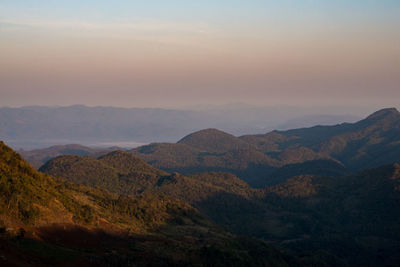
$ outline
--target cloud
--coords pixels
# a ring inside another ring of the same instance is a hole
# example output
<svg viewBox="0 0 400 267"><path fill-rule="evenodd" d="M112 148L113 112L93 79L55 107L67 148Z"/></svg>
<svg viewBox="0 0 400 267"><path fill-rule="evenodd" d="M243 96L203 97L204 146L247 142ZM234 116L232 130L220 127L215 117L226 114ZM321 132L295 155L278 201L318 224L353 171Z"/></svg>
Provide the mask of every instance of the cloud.
<svg viewBox="0 0 400 267"><path fill-rule="evenodd" d="M91 31L110 32L114 31L121 32L152 33L168 33L191 34L206 34L212 30L209 24L200 22L182 22L160 21L151 20L145 21L135 21L123 20L107 22L98 22L79 20L54 20L32 19L0 19L1 30L33 29L44 30L68 30Z"/></svg>
<svg viewBox="0 0 400 267"><path fill-rule="evenodd" d="M120 43L127 42L142 42L157 45L164 45L173 46L180 49L184 48L201 49L209 49L214 41L219 35L219 31L208 23L198 22L163 21L159 20L123 20L103 21L52 19L28 18L30 19L17 18L0 18L0 32L3 38L17 34L23 39L29 42L31 37L40 36L39 38L59 40L72 37L86 40L90 39L107 43L114 42Z"/></svg>

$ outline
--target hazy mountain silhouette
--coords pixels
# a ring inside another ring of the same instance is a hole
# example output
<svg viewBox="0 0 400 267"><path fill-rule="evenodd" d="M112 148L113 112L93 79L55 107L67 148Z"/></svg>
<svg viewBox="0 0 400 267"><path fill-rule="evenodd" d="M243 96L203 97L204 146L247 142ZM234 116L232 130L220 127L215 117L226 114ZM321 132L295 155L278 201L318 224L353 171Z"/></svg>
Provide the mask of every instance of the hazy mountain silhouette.
<svg viewBox="0 0 400 267"><path fill-rule="evenodd" d="M55 145L77 143L89 146L118 146L132 148L144 143L155 142L174 142L183 136L195 131L207 128L217 128L238 135L246 133L262 133L268 130L276 129L278 125L302 115L313 115L319 111L290 107L260 107L245 105L233 105L203 109L183 110L147 108L90 107L79 105L65 107L44 107L38 106L15 108L0 107L0 137L15 148L34 149ZM294 126L301 125L310 125L306 116L297 120ZM351 121L355 119L350 116L340 116L345 121ZM314 122L325 123L320 120L314 120ZM325 122L334 122L331 119Z"/></svg>

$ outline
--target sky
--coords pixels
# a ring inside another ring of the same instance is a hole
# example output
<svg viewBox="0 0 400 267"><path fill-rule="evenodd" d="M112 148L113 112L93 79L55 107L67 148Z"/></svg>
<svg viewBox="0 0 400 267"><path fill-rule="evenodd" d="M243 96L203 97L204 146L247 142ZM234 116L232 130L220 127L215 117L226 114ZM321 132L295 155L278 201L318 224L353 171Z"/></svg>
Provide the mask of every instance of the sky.
<svg viewBox="0 0 400 267"><path fill-rule="evenodd" d="M270 1L266 0L205 0L199 1L179 0L115 1L53 0L0 0L0 106L49 105L47 106L76 104L130 107L184 107L194 105L214 105L239 102L257 105L336 105L397 106L400 98L400 0L337 0L333 1L299 0Z"/></svg>

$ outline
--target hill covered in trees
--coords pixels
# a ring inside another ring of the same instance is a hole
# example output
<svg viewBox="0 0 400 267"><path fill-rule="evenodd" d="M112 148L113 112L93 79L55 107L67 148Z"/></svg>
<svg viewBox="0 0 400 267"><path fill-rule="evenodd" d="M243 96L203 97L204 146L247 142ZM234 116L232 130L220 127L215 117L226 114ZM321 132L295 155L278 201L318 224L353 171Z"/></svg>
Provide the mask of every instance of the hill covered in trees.
<svg viewBox="0 0 400 267"><path fill-rule="evenodd" d="M156 169L127 152L117 151L96 159L73 156L63 156L53 159L40 170L82 184L88 183L106 190L132 196L144 193L161 194L188 202L214 222L238 234L257 237L288 250L300 257L305 261L332 266L360 265L367 266L382 266L400 263L398 250L400 217L397 212L400 206L400 165L394 164L339 177L329 177L310 175L303 175L290 178L283 183L261 189L250 188L244 181L229 173L209 172L187 176L176 173L167 173ZM109 178L121 187L110 187L103 181ZM111 169L112 175L102 175ZM62 166L69 166L64 170Z"/></svg>

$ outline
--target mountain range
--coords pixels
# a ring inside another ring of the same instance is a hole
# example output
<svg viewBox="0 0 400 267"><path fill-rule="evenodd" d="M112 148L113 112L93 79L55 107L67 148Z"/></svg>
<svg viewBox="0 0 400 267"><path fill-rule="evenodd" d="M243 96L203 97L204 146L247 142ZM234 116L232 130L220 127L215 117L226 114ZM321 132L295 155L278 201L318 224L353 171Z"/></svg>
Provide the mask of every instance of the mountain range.
<svg viewBox="0 0 400 267"><path fill-rule="evenodd" d="M187 174L207 171L225 171L233 173L254 187L263 187L280 183L293 176L304 174L322 175L335 177L340 176L369 167L370 168L397 162L400 156L400 146L399 113L394 107L378 111L355 123L344 123L332 126L317 126L284 131L274 131L264 134L235 136L217 129L207 129L198 131L188 135L176 143L153 143L130 150L130 152L154 166L169 172L176 172ZM41 149L29 150L19 150L22 156L37 168L56 156L64 154L85 155L95 157L121 148L117 147L101 148L94 148L78 145L63 145Z"/></svg>
<svg viewBox="0 0 400 267"><path fill-rule="evenodd" d="M279 183L291 176L303 174L308 174L338 176L359 170L397 162L400 158L400 113L393 107L375 112L366 118L355 123L344 123L332 126L317 126L284 131L273 131L266 134L235 136L216 129L208 129L199 131L186 136L176 143L154 143L131 150L132 153L154 166L170 172L176 171L185 174L206 171L227 171L235 174L254 187L262 187Z"/></svg>

